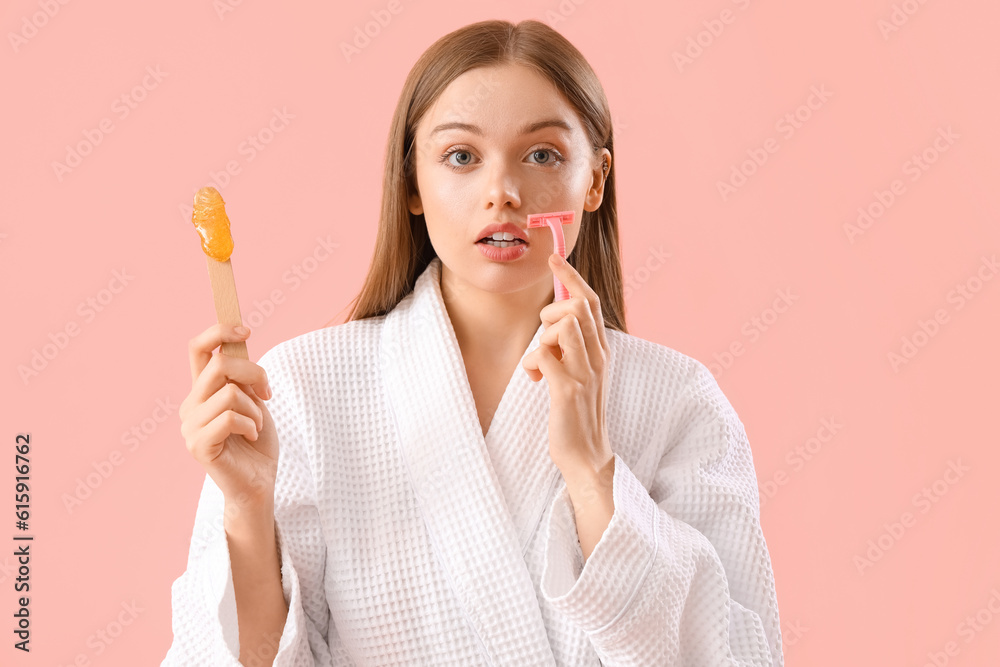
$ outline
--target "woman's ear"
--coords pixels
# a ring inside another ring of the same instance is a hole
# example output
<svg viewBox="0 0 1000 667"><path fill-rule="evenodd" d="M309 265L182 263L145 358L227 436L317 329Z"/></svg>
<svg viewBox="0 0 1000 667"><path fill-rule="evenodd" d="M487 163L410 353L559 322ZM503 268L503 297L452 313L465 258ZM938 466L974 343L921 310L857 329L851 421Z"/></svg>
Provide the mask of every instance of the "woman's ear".
<svg viewBox="0 0 1000 667"><path fill-rule="evenodd" d="M592 172L593 176L592 185L588 191L585 200L584 209L587 211L597 211L603 200L604 186L611 167L611 155L607 148L603 148L601 152L596 155L596 165Z"/></svg>
<svg viewBox="0 0 1000 667"><path fill-rule="evenodd" d="M415 215L419 215L423 213L422 204L420 196L418 193L408 194L408 207L411 214Z"/></svg>

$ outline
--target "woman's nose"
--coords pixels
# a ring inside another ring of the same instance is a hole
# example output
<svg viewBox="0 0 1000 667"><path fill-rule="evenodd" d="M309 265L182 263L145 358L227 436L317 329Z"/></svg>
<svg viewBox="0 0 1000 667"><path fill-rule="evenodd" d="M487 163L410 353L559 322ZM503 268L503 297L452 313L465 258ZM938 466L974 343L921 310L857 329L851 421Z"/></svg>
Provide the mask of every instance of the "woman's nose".
<svg viewBox="0 0 1000 667"><path fill-rule="evenodd" d="M511 167L503 164L495 164L490 171L487 195L488 203L497 208L501 209L508 205L517 208L521 206L519 191L519 177Z"/></svg>

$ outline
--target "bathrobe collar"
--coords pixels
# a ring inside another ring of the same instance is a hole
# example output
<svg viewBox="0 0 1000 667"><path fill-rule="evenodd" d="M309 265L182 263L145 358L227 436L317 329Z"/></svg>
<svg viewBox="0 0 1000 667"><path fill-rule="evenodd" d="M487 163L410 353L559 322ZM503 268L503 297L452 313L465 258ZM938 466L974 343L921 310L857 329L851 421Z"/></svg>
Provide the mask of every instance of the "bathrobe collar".
<svg viewBox="0 0 1000 667"><path fill-rule="evenodd" d="M438 559L484 648L494 664L555 665L542 617L535 589L523 555L545 509L562 479L548 452L549 395L546 379L532 383L519 362L484 438L460 349L440 289L441 260L436 256L418 278L412 291L386 316L380 346L380 362L388 401L395 419L400 448ZM495 446L503 450L507 444L523 449L492 463L488 452ZM505 499L497 474L516 481L516 493ZM524 355L537 346L544 327L540 324Z"/></svg>

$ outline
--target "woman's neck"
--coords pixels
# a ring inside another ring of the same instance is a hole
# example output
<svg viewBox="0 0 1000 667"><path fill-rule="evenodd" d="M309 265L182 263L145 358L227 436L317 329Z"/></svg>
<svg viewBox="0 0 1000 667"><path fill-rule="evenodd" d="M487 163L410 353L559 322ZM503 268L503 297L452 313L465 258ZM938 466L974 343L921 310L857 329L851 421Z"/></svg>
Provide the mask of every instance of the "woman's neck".
<svg viewBox="0 0 1000 667"><path fill-rule="evenodd" d="M554 293L550 277L546 283L516 292L498 293L480 290L467 284L457 285L442 271L441 282L442 297L464 359L495 359L499 362L520 359L541 323L539 312L546 305L552 302Z"/></svg>

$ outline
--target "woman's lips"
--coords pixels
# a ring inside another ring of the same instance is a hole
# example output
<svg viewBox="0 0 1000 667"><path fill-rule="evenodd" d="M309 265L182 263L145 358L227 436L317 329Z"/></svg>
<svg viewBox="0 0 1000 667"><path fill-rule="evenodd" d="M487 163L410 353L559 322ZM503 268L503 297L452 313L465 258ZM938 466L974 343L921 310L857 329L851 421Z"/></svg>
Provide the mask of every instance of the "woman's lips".
<svg viewBox="0 0 1000 667"><path fill-rule="evenodd" d="M515 239L510 241L505 241L506 243L511 244L523 245L527 245L526 241L519 239ZM486 243L489 241L497 241L494 239L485 238L480 240L476 243Z"/></svg>
<svg viewBox="0 0 1000 667"><path fill-rule="evenodd" d="M479 251L487 258L494 261L503 262L516 260L525 255L528 251L528 244L524 243L514 243L505 247L501 247L492 245L481 240L475 244L480 246Z"/></svg>

